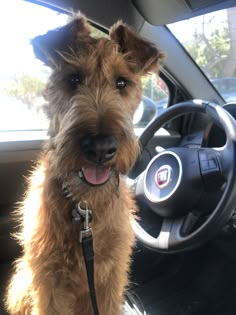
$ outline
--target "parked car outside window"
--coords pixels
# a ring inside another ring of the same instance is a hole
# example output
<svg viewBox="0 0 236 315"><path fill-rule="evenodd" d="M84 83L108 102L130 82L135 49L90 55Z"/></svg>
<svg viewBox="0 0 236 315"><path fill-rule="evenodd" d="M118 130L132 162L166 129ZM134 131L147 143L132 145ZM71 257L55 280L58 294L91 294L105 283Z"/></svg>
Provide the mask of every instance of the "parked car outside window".
<svg viewBox="0 0 236 315"><path fill-rule="evenodd" d="M168 26L171 31L178 39L195 61L209 79L226 102L236 102L236 31L236 7L226 9L203 15L168 25Z"/></svg>
<svg viewBox="0 0 236 315"><path fill-rule="evenodd" d="M236 77L226 77L224 78L214 79L211 81L215 87L220 93L223 97L227 103L234 102L236 101Z"/></svg>

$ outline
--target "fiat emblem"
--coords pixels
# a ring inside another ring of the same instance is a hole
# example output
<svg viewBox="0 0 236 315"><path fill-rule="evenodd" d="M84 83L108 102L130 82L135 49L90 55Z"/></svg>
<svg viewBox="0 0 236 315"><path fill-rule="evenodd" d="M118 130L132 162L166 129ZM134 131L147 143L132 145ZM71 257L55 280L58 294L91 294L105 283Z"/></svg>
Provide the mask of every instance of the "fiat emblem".
<svg viewBox="0 0 236 315"><path fill-rule="evenodd" d="M168 187L172 180L172 175L173 171L170 165L163 165L157 170L155 178L157 187L160 189L162 189Z"/></svg>

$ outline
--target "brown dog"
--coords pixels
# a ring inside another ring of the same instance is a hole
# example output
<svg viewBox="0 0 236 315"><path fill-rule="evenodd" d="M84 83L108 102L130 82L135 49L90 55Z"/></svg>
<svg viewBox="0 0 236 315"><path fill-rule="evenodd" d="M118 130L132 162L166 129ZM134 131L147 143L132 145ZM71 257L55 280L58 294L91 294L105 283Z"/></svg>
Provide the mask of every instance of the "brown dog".
<svg viewBox="0 0 236 315"><path fill-rule="evenodd" d="M95 288L100 315L121 315L125 289L128 284L128 274L134 240L134 235L131 226L135 204L122 176L131 169L139 153L139 146L133 130L132 118L141 98L141 77L150 71L157 70L157 64L162 55L155 47L135 34L125 25L119 22L110 29L110 39L104 38L96 39L90 36L89 26L83 16L76 16L66 26L50 31L45 35L36 37L33 41L35 56L53 69L46 91L50 121L50 136L39 163L30 180L29 190L25 200L18 212L21 216L22 227L17 239L23 248L22 256L16 261L14 273L9 285L6 298L6 308L11 315L93 315L84 259L78 235L78 230L72 222L72 211L80 205L83 209L87 204L92 213L93 219L90 226L93 232L94 248ZM81 222L80 230L84 227Z"/></svg>

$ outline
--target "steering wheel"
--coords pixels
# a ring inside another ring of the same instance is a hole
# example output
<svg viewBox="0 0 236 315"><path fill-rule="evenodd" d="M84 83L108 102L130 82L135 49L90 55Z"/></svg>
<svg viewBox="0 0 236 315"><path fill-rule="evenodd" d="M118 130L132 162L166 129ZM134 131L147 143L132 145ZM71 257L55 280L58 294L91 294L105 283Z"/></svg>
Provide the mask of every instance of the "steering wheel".
<svg viewBox="0 0 236 315"><path fill-rule="evenodd" d="M148 125L139 139L143 149L156 131L169 121L181 115L188 113L207 113L212 119L214 123L221 127L226 133L226 144L219 148L195 147L174 147L164 150L153 158L143 172L133 181L132 188L138 200L142 200L148 207L149 211L153 211L163 219L158 237L153 237L147 230L143 228L139 220L133 223L133 229L138 240L145 246L155 251L168 252L176 252L194 248L213 237L227 222L232 215L236 204L236 123L233 117L219 105L200 100L182 102L172 106L154 120ZM211 193L219 198L209 206L208 198ZM202 216L205 220L199 220Z"/></svg>

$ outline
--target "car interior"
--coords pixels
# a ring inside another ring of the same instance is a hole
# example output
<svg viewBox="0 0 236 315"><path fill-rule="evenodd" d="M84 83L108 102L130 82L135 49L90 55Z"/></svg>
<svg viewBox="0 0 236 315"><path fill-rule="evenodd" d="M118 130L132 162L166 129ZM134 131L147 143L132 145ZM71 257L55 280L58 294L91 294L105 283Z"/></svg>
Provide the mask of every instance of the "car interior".
<svg viewBox="0 0 236 315"><path fill-rule="evenodd" d="M133 226L137 240L132 259L129 293L130 314L171 315L236 315L236 304L234 300L236 293L236 214L235 210L236 196L236 85L232 82L228 91L225 82L229 80L236 81L236 0L119 0L15 0L2 2L0 31L4 42L0 68L0 274L0 314L5 315L4 304L4 295L14 259L20 255L21 249L12 236L19 224L12 213L23 198L27 185L27 178L35 165L47 136L47 121L43 113L44 100L37 90L41 81L37 80L37 89L30 84L30 90L19 89L20 78L16 71L22 72L26 83L28 72L33 79L38 72L43 80L48 77L49 70L33 57L32 48L29 53L19 49L25 40L30 48L29 39L48 29L55 28L66 23L69 14L79 11L86 15L94 32L99 36L108 36L109 28L119 19L131 26L136 32L159 48L165 55L159 75L143 80L143 96L134 120L134 127L141 146L141 154L127 178L127 183L135 194L139 210L139 222ZM157 190L158 181L165 172L173 177L169 187ZM140 312L132 305L133 301L142 308ZM16 23L11 21L19 17L19 34ZM26 27L22 31L26 37L20 35L21 24ZM171 171L165 167L169 164Z"/></svg>

